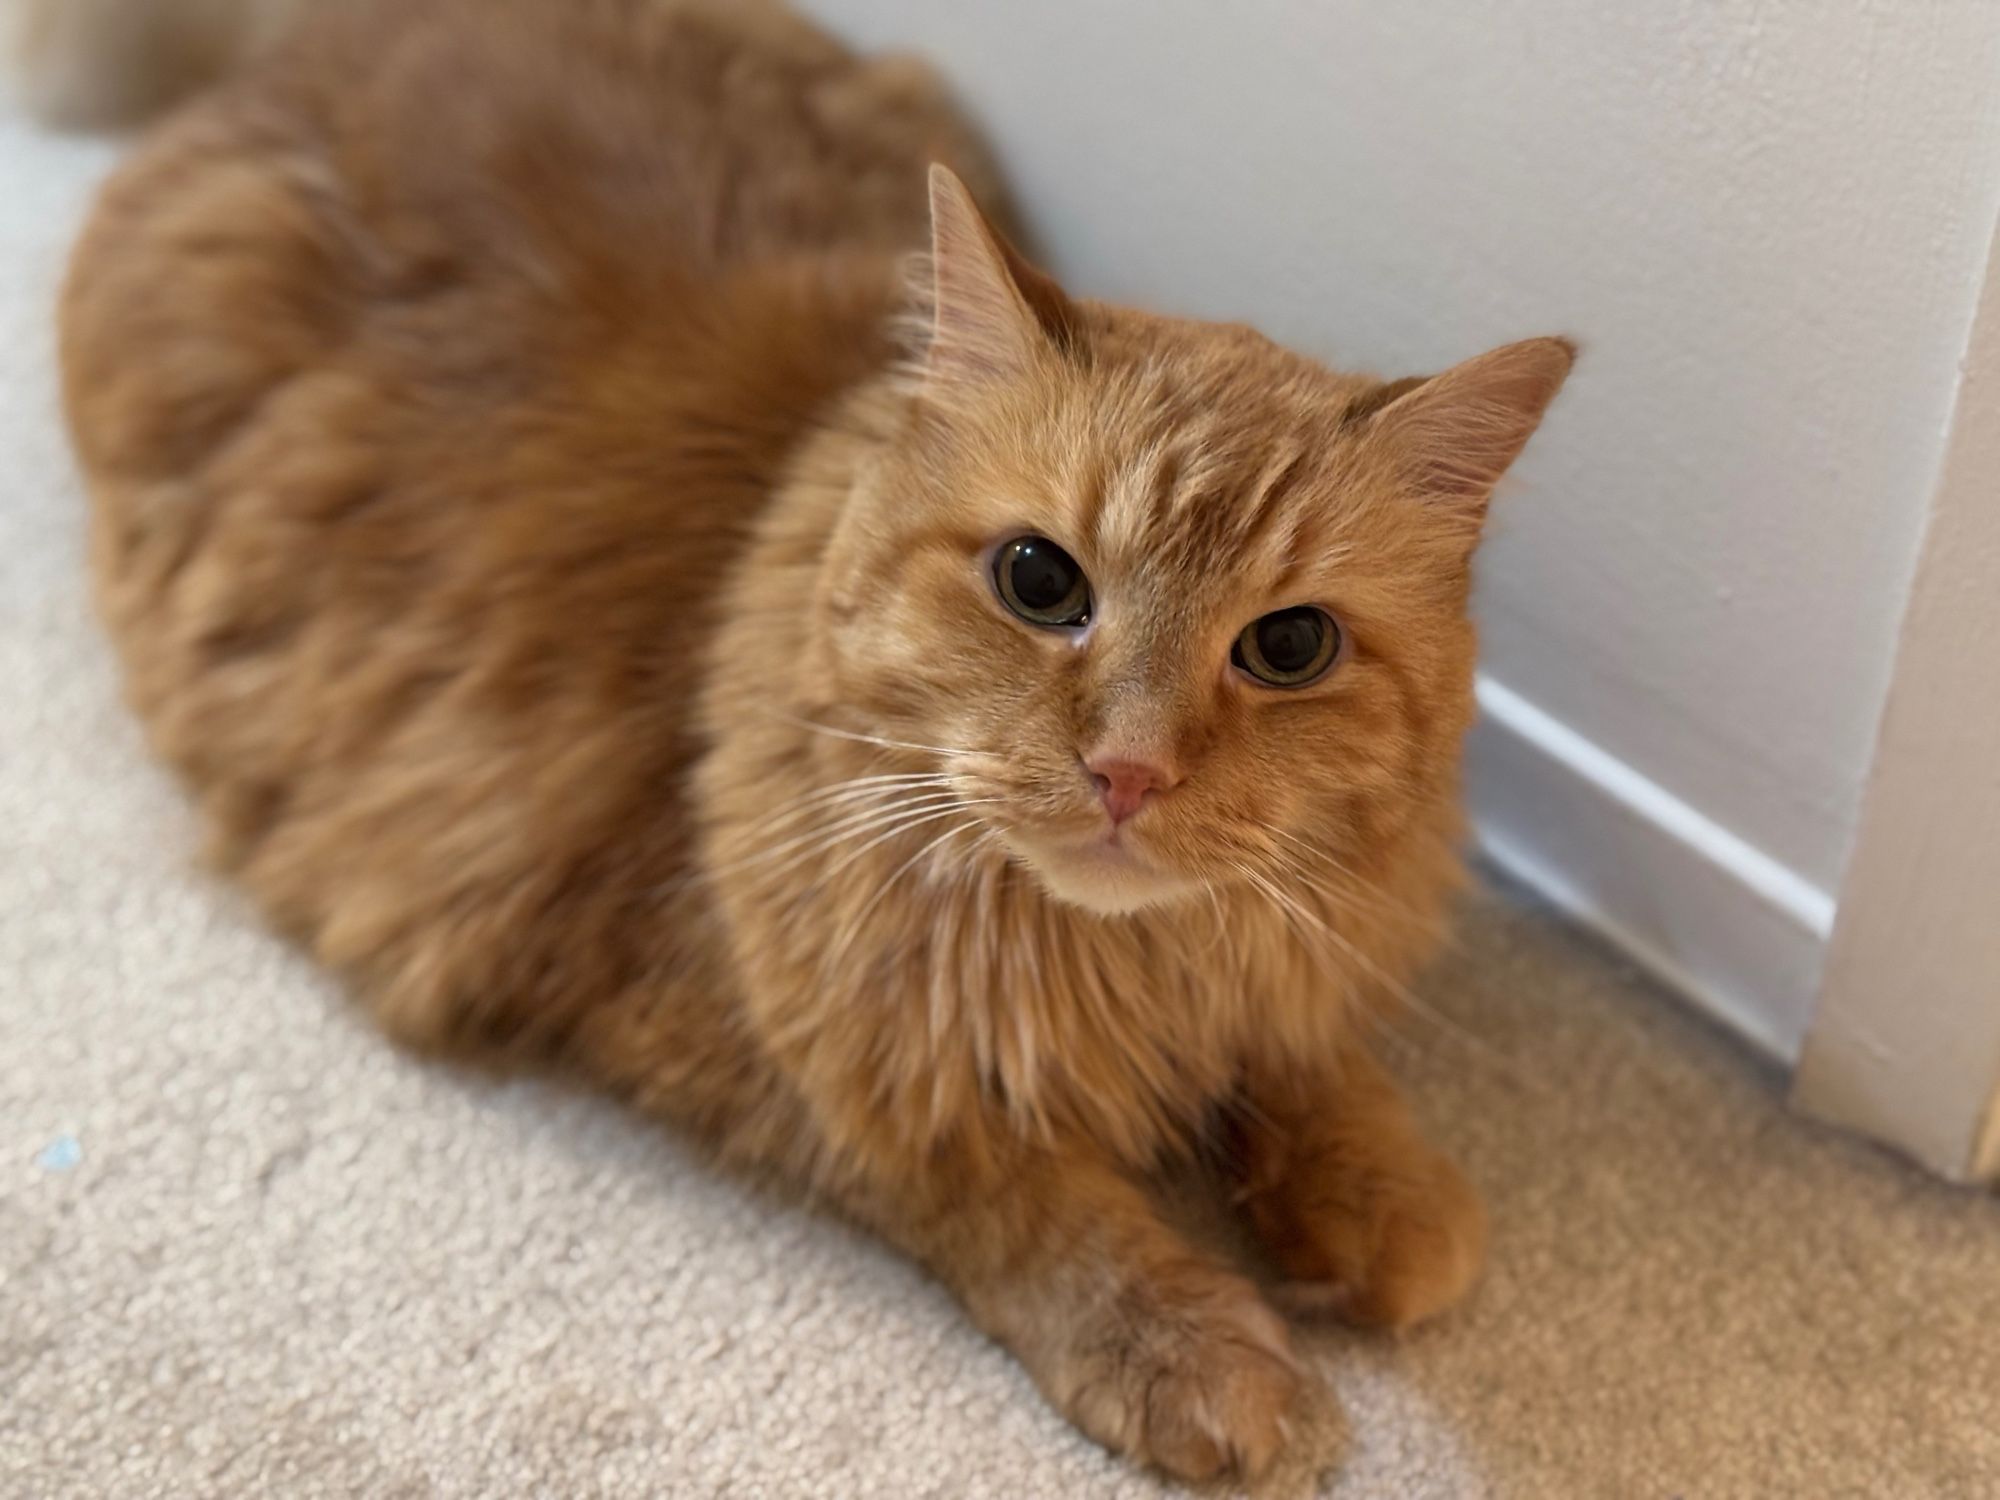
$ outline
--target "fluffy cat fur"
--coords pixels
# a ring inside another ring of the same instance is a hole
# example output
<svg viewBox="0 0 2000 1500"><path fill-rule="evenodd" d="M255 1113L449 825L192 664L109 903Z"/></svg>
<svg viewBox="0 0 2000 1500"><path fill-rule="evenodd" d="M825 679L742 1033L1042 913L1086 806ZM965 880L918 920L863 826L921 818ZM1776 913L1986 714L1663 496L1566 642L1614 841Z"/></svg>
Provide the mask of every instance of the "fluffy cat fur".
<svg viewBox="0 0 2000 1500"><path fill-rule="evenodd" d="M1487 498L1569 371L1562 340L1512 344L1425 381L1337 375L1254 334L1073 299L1019 257L973 205L999 201L994 170L928 70L907 60L862 61L775 5L687 0L346 1L151 134L108 186L78 249L61 310L66 405L92 493L99 599L151 739L200 799L216 859L406 1044L578 1070L687 1129L728 1161L807 1190L922 1260L1090 1436L1181 1476L1261 1472L1281 1447L1300 1376L1272 1300L1393 1327L1432 1315L1466 1291L1482 1255L1482 1216L1461 1175L1425 1142L1365 1044L1366 1024L1434 945L1457 869L1457 764L1473 700L1468 568ZM1161 1216L1151 1174L1206 1147L1281 1277L1269 1294ZM1036 630L995 601L989 549L1022 532L1054 537L1084 566L1099 604L1088 632ZM1267 689L1230 666L1231 639L1260 613L1321 603L1345 626L1344 659L1314 686ZM1111 839L1084 758L1109 752L1150 762L1172 783Z"/></svg>

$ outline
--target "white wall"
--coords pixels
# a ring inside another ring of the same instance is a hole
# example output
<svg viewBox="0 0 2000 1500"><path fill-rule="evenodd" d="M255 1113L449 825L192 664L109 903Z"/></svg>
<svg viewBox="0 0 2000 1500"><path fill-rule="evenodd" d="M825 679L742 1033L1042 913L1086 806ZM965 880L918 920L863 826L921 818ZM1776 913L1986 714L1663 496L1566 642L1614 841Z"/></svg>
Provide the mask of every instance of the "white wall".
<svg viewBox="0 0 2000 1500"><path fill-rule="evenodd" d="M1394 372L1432 368L1513 336L1566 330L1586 346L1576 377L1499 508L1481 589L1494 720L1475 745L1475 794L1490 844L1781 1053L1797 1046L1849 840L2000 186L2000 5L1981 0L1429 0L1391 5L1369 0L995 0L807 0L807 7L867 47L912 46L940 60L1001 147L1050 260L1080 291L1201 315L1239 317L1326 359Z"/></svg>

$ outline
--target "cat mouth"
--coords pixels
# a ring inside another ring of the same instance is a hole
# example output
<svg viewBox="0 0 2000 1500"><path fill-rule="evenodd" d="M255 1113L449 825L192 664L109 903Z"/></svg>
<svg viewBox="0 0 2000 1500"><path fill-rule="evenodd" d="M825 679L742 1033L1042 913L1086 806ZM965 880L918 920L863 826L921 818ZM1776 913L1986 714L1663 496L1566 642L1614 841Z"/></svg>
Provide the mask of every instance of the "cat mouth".
<svg viewBox="0 0 2000 1500"><path fill-rule="evenodd" d="M1076 849L1076 856L1087 861L1094 861L1120 868L1147 870L1153 868L1129 838L1123 838L1118 825L1112 825L1083 841Z"/></svg>
<svg viewBox="0 0 2000 1500"><path fill-rule="evenodd" d="M1131 828L1102 818L1075 821L1062 821L1035 828L1020 828L1023 839L1042 858L1139 870L1158 870L1158 865L1149 855Z"/></svg>
<svg viewBox="0 0 2000 1500"><path fill-rule="evenodd" d="M1061 902L1103 915L1121 915L1172 902L1198 890L1200 886L1149 857L1126 830L1101 827L1086 836L1034 841L1019 851L1046 891Z"/></svg>

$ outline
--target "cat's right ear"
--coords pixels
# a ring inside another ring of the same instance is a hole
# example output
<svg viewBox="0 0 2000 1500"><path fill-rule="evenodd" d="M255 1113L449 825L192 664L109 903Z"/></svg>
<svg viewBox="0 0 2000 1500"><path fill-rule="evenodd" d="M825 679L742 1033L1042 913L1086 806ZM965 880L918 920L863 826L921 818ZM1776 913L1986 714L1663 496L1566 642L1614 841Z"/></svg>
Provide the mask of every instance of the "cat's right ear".
<svg viewBox="0 0 2000 1500"><path fill-rule="evenodd" d="M1492 489L1522 450L1570 372L1577 349L1567 338L1529 339L1491 350L1433 377L1396 382L1384 388L1366 420L1376 431L1392 435L1402 449L1418 490L1427 501L1480 524Z"/></svg>
<svg viewBox="0 0 2000 1500"><path fill-rule="evenodd" d="M944 386L1002 381L1019 377L1072 343L1076 330L1075 308L1054 281L1027 263L988 222L959 178L942 164L932 165L929 180L932 233L931 274L931 316L924 362L925 383Z"/></svg>

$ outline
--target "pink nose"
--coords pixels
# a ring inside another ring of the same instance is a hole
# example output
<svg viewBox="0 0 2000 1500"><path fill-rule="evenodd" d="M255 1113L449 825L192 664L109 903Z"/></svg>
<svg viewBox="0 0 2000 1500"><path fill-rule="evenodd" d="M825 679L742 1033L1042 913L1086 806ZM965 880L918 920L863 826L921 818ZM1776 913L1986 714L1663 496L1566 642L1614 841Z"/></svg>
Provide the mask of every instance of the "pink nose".
<svg viewBox="0 0 2000 1500"><path fill-rule="evenodd" d="M1114 825L1124 822L1138 812L1149 795L1169 789L1177 780L1161 768L1144 761L1118 757L1094 757L1085 764Z"/></svg>

